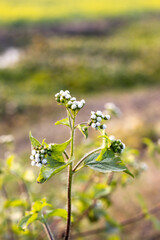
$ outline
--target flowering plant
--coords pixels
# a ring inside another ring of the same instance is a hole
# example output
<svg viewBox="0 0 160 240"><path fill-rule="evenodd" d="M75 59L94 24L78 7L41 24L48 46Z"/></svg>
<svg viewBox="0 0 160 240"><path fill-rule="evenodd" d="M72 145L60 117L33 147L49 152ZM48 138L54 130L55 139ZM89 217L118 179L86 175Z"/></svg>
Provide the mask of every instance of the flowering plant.
<svg viewBox="0 0 160 240"><path fill-rule="evenodd" d="M29 134L32 147L31 155L30 157L32 166L36 166L40 168L40 172L36 182L40 183L44 183L50 179L54 175L68 167L68 177L67 210L63 209L54 209L49 216L59 216L67 219L67 223L64 240L68 240L70 236L71 223L72 217L72 192L73 176L84 167L88 167L101 173L124 172L132 176L133 176L124 163L121 158L121 154L125 148L125 144L121 142L121 140L117 140L112 136L108 136L106 132L107 125L103 122L109 121L110 117L109 113L116 114L117 108L110 104L106 106L105 112L98 110L96 112L92 111L89 121L76 124L76 117L79 112L85 105L85 100L77 101L75 97L72 97L68 90L64 91L62 90L54 96L58 104L64 106L67 112L67 118L60 120L54 124L59 125L64 125L70 128L70 139L63 143L60 144L46 143L44 139L41 143L30 134ZM75 158L75 130L78 129L87 139L88 135L88 131L90 127L99 131L102 142L101 146L84 155L78 162ZM38 204L38 210L35 211L36 208L34 204L32 211L25 216L20 222L19 226L22 228L24 224L29 225L33 219L41 221L45 226L47 232L50 239L54 239L53 235L47 225L46 220L49 215L43 216L41 211L43 207L48 206L44 200ZM68 155L66 148L70 146L70 152Z"/></svg>

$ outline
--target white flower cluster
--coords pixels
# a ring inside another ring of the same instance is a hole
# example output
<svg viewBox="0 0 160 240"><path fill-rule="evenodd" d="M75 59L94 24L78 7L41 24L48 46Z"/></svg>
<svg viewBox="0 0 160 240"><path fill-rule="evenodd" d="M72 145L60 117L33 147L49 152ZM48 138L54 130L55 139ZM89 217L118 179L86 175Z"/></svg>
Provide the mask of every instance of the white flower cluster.
<svg viewBox="0 0 160 240"><path fill-rule="evenodd" d="M91 111L91 117L89 125L93 128L97 130L98 130L98 128L102 129L106 129L107 127L106 125L101 123L103 119L104 120L108 120L110 119L110 115L105 115L100 111L96 111L98 112Z"/></svg>
<svg viewBox="0 0 160 240"><path fill-rule="evenodd" d="M74 111L79 110L84 106L85 102L85 101L83 98L81 101L77 101L76 98L71 96L69 91L68 90L64 91L62 89L59 93L55 94L56 101L59 103L65 104L64 105L68 108L69 108Z"/></svg>
<svg viewBox="0 0 160 240"><path fill-rule="evenodd" d="M35 148L32 151L32 155L30 155L31 165L33 166L42 167L42 165L46 165L47 163L47 155L50 155L51 153L51 149L50 151L51 146L49 144L49 148L47 148L43 146Z"/></svg>

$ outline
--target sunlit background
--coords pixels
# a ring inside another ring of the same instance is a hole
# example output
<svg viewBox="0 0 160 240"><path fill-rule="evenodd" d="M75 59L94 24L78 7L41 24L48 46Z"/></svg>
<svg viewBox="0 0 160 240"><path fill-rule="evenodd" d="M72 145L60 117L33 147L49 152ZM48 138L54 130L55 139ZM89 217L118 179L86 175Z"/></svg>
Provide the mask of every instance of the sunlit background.
<svg viewBox="0 0 160 240"><path fill-rule="evenodd" d="M19 156L15 159L21 167L26 166L25 178L28 183L34 200L45 195L53 204L58 205L56 198L50 191L48 182L46 190L35 182L38 170L30 167L29 153L30 147L28 132L32 130L33 135L41 141L45 136L47 142L61 142L67 140L69 133L65 127L54 126L54 122L66 116L63 107L58 107L54 99L55 93L62 89L67 89L79 99L84 98L86 101L86 105L79 115L79 120L88 120L91 110L103 109L106 102L114 102L122 111L120 118L115 118L109 123L107 132L123 140L127 146L140 150L140 160L146 161L149 167L148 173L145 173L129 187L118 192L119 201L115 203L115 207L111 212L120 220L137 212L139 207L136 201L136 193L141 192L145 197L147 202L150 207L158 202L160 198L159 191L160 171L149 157L144 156L145 149L144 138L149 138L156 143L160 136L160 1L152 0L147 1L143 0L86 0L76 1L70 0L66 1L62 0L0 0L0 135L12 135L14 139L14 144L8 148L3 145L0 150L1 151L2 167L9 150ZM128 228L121 239L127 240L141 240L143 235L146 240L159 239L156 231L146 222L139 226L138 224ZM8 187L13 199L16 198L17 184L13 183L16 190L13 193L12 186ZM84 143L83 137L79 135L76 145ZM62 198L61 203L65 200L64 187L59 194ZM65 185L65 179L62 173L60 184ZM103 236L87 239L109 239L104 235ZM90 139L86 142L90 148L92 143ZM90 135L96 138L94 131L90 131ZM16 239L24 239L24 236L18 235ZM26 235L26 239L36 239L31 236ZM0 239L4 239L3 232ZM82 145L79 151L83 151ZM53 178L50 182L55 183ZM4 218L1 213L0 218ZM133 229L137 229L136 233Z"/></svg>

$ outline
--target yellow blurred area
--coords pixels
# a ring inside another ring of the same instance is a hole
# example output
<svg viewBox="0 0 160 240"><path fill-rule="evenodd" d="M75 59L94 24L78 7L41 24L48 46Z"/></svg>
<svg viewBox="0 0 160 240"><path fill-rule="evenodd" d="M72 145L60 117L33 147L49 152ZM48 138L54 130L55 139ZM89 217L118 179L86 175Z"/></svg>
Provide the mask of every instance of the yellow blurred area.
<svg viewBox="0 0 160 240"><path fill-rule="evenodd" d="M32 21L48 19L59 19L77 17L81 17L88 18L104 16L112 16L124 14L128 14L136 12L155 11L159 11L160 7L160 1L156 0L149 1L141 0L121 0L123 1L115 0L98 0L100 1L92 0L87 0L75 1L71 0L67 1L61 0L52 0L54 1L46 0L30 0L26 1L12 0L13 1L7 0L0 0L0 20L3 24L3 22L12 22L20 20L25 20Z"/></svg>

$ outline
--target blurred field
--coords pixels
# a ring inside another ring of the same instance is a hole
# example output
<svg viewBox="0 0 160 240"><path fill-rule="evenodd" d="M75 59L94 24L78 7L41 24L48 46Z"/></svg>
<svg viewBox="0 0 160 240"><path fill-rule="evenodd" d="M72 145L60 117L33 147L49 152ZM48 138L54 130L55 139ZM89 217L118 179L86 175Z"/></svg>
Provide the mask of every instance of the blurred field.
<svg viewBox="0 0 160 240"><path fill-rule="evenodd" d="M61 0L30 0L26 1L12 0L13 1L5 0L1 0L0 5L1 12L0 19L1 24L7 23L12 24L21 21L27 23L31 22L57 20L78 18L83 19L100 18L98 17L114 16L127 14L137 14L142 12L146 12L159 11L160 7L160 2L157 0L148 1L142 0L131 1L125 0L121 1L115 0L110 1L103 0L95 1L87 0L77 1L71 0L67 1Z"/></svg>
<svg viewBox="0 0 160 240"><path fill-rule="evenodd" d="M110 25L104 29L104 34L88 36L84 34L76 34L76 37L71 33L62 37L51 32L48 37L40 31L34 34L30 33L24 39L29 39L27 43L22 39L16 36L16 30L15 28L13 39L9 31L8 34L14 42L21 55L19 62L14 67L0 68L0 80L1 88L0 88L2 103L7 102L13 102L22 108L26 105L36 104L40 103L44 105L48 100L48 96L53 96L54 93L60 89L69 89L73 92L90 94L107 91L116 90L124 91L130 89L159 86L160 82L160 73L159 69L160 61L159 54L160 56L160 24L159 17L149 16L145 16L136 20L122 21L117 27L117 22L113 23L114 29ZM72 24L68 26L71 28Z"/></svg>
<svg viewBox="0 0 160 240"><path fill-rule="evenodd" d="M36 183L37 169L31 167L29 158L30 146L28 135L29 130L32 130L33 135L41 141L45 136L47 142L55 142L59 143L67 139L69 135L66 127L54 126L54 122L65 117L64 109L58 106L54 100L54 94L61 89L67 89L79 99L84 98L87 104L78 116L78 121L87 121L91 110L102 110L105 102L113 102L120 107L122 114L121 119L114 119L108 123L107 134L114 134L117 138L121 138L126 145L140 150L139 161L144 161L148 163L149 167L148 171L139 178L133 180L133 183L126 188L120 188L113 194L112 199L114 205L109 212L120 221L141 212L135 193L140 192L145 198L149 208L159 202L159 184L160 178L159 169L148 156L143 141L143 137L148 137L156 142L160 136L160 32L160 1L104 0L95 1L84 0L80 1L48 0L29 0L25 2L18 0L0 0L0 130L0 134L12 134L15 138L15 146L11 146L10 151L14 151L18 156L15 160L20 172L24 172L24 178L34 201L45 196L56 207L64 207L66 199L66 171L49 181L45 187ZM123 240L159 240L159 231L154 230L151 224L146 220L125 228L121 236ZM6 187L11 199L17 198L19 193L16 176L9 176ZM91 172L85 177L77 174L75 178L75 198L80 195ZM83 155L84 149L88 150L94 146L90 138L86 142L86 147L82 146L84 142L83 137L77 131L76 144L80 144L76 154ZM106 238L105 234L97 236L86 238L97 240ZM95 182L102 177L106 180L108 175L97 175L93 178ZM3 231L1 221L7 217L0 212L0 231ZM18 239L35 239L35 236L29 237L19 236ZM89 221L85 220L83 227L85 231L89 225ZM96 139L96 133L90 129L90 135ZM37 235L41 230L41 225L36 225ZM7 150L2 146L0 151L6 154ZM3 166L5 157L0 157ZM95 228L97 223L92 223L91 227ZM50 192L50 183L54 187ZM58 186L59 192L54 190Z"/></svg>

